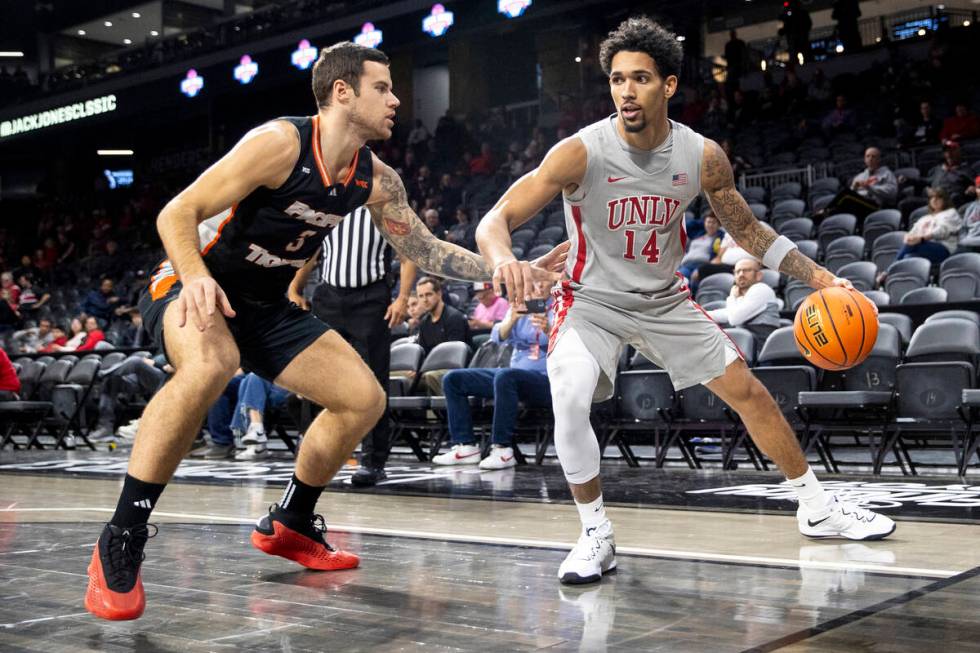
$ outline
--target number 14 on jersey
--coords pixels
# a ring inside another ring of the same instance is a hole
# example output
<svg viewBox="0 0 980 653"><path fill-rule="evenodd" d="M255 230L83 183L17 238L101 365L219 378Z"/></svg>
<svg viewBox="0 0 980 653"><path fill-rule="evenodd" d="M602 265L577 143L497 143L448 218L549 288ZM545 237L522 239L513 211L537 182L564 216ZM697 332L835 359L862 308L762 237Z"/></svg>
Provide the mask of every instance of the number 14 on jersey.
<svg viewBox="0 0 980 653"><path fill-rule="evenodd" d="M640 255L645 256L648 263L655 264L659 262L660 250L657 246L657 232L652 230L646 242L640 250ZM631 228L624 231L626 242L625 251L623 256L625 260L633 261L637 260L636 255L636 250L637 232ZM641 233L641 239L646 235Z"/></svg>

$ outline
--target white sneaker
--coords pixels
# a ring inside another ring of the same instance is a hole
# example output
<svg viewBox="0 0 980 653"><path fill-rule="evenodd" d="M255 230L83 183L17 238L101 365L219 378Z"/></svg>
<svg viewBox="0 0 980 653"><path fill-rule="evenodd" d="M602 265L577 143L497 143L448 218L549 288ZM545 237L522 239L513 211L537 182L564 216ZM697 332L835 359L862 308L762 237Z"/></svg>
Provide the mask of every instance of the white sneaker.
<svg viewBox="0 0 980 653"><path fill-rule="evenodd" d="M511 447L503 447L493 446L490 451L487 457L480 461L479 468L485 470L500 470L515 467L517 463L515 459L514 452Z"/></svg>
<svg viewBox="0 0 980 653"><path fill-rule="evenodd" d="M134 420L129 423L118 428L117 433L120 437L131 440L135 438L138 428L139 420Z"/></svg>
<svg viewBox="0 0 980 653"><path fill-rule="evenodd" d="M267 445L268 439L264 432L250 430L242 437L241 442L244 448L235 454L235 460L253 460L268 457Z"/></svg>
<svg viewBox="0 0 980 653"><path fill-rule="evenodd" d="M611 522L607 520L602 525L593 528L581 534L575 546L565 558L558 571L558 577L561 583L568 584L583 584L599 581L604 573L608 573L616 569L615 550L615 542Z"/></svg>
<svg viewBox="0 0 980 653"><path fill-rule="evenodd" d="M830 495L830 500L825 511L821 513L814 513L808 510L801 504L797 511L798 526L801 533L809 538L844 538L854 540L881 540L895 531L896 523L888 517L842 501L835 495Z"/></svg>
<svg viewBox="0 0 980 653"><path fill-rule="evenodd" d="M480 462L481 447L471 444L456 444L447 452L433 457L431 462L436 465L457 465L476 464Z"/></svg>

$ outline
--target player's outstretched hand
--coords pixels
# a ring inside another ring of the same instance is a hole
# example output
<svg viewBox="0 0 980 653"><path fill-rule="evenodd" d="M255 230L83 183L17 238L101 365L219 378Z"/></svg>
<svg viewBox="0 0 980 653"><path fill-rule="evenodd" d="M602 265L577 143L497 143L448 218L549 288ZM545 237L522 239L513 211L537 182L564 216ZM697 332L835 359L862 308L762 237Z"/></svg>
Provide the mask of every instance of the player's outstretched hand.
<svg viewBox="0 0 980 653"><path fill-rule="evenodd" d="M566 240L552 249L547 253L531 262L531 266L554 272L560 273L564 270L570 248L570 241Z"/></svg>
<svg viewBox="0 0 980 653"><path fill-rule="evenodd" d="M183 286L176 302L178 318L178 327L183 327L190 320L200 331L204 331L214 325L214 314L217 307L223 315L230 318L236 314L224 292L215 280L209 276L202 276L184 279Z"/></svg>
<svg viewBox="0 0 980 653"><path fill-rule="evenodd" d="M838 277L834 276L832 283L832 286L842 287L852 292L861 293L853 285L851 281L845 278ZM877 306L874 302L870 302L875 311L875 315L878 315L879 311Z"/></svg>
<svg viewBox="0 0 980 653"><path fill-rule="evenodd" d="M511 304L516 311L526 311L526 302L530 297L534 281L542 281L553 283L561 278L561 273L534 266L531 262L513 260L498 265L494 270L492 279L495 293L501 297L505 288Z"/></svg>

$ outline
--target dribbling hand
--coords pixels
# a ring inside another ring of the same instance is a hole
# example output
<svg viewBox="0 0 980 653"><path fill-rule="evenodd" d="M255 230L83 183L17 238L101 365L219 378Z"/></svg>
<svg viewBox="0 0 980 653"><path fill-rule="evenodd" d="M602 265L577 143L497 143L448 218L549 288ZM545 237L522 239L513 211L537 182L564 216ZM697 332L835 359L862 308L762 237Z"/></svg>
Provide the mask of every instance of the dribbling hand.
<svg viewBox="0 0 980 653"><path fill-rule="evenodd" d="M189 318L200 331L204 331L214 325L214 313L216 308L220 308L222 314L229 318L236 316L225 293L214 279L209 276L200 276L184 280L183 286L176 302L178 319L178 327L184 327L187 323Z"/></svg>
<svg viewBox="0 0 980 653"><path fill-rule="evenodd" d="M492 278L495 295L502 296L505 287L511 304L517 312L526 312L526 300L530 299L533 283L538 280L553 283L561 278L561 273L535 267L528 261L511 260L500 264L494 270Z"/></svg>
<svg viewBox="0 0 980 653"><path fill-rule="evenodd" d="M845 278L838 277L834 276L831 285L834 286L841 287L852 292L861 293L853 285L851 281ZM869 302L874 309L876 317L879 312L877 305L873 302Z"/></svg>

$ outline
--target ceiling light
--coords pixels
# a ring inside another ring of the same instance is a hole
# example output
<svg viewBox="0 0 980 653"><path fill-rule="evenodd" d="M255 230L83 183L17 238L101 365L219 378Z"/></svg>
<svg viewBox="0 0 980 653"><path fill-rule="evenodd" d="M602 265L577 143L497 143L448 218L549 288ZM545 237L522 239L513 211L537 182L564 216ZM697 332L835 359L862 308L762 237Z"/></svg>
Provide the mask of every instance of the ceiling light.
<svg viewBox="0 0 980 653"><path fill-rule="evenodd" d="M766 71L767 65L765 60L762 60L760 63L761 70L764 72Z"/></svg>
<svg viewBox="0 0 980 653"><path fill-rule="evenodd" d="M969 20L964 20L962 24L962 26L967 27L969 27L971 23L971 21Z"/></svg>
<svg viewBox="0 0 980 653"><path fill-rule="evenodd" d="M582 59L580 56L576 56L574 60L575 60L576 63L581 63Z"/></svg>
<svg viewBox="0 0 980 653"><path fill-rule="evenodd" d="M686 37L682 35L678 35L677 34L676 39L678 42L684 42L686 39Z"/></svg>
<svg viewBox="0 0 980 653"><path fill-rule="evenodd" d="M125 45L130 45L132 44L132 40L128 38L126 38L122 40Z"/></svg>
<svg viewBox="0 0 980 653"><path fill-rule="evenodd" d="M156 30L151 30L150 33L151 36L159 36L159 32Z"/></svg>
<svg viewBox="0 0 980 653"><path fill-rule="evenodd" d="M138 19L141 18L141 14L138 12L134 12L131 14L134 19Z"/></svg>
<svg viewBox="0 0 980 653"><path fill-rule="evenodd" d="M924 36L926 35L926 31L924 28L920 28L917 33L920 36Z"/></svg>
<svg viewBox="0 0 980 653"><path fill-rule="evenodd" d="M875 41L876 43L880 43L882 39L880 36L878 37L876 37Z"/></svg>
<svg viewBox="0 0 980 653"><path fill-rule="evenodd" d="M99 149L96 153L100 156L132 156L134 153L134 151L130 149Z"/></svg>
<svg viewBox="0 0 980 653"><path fill-rule="evenodd" d="M844 46L841 44L837 44L835 48L835 52L838 53L843 53L844 51Z"/></svg>
<svg viewBox="0 0 980 653"><path fill-rule="evenodd" d="M86 30L83 29L79 29L76 33L80 36L85 36L86 34Z"/></svg>
<svg viewBox="0 0 980 653"><path fill-rule="evenodd" d="M0 51L0 57L11 57L16 58L23 57L24 53L21 51Z"/></svg>
<svg viewBox="0 0 980 653"><path fill-rule="evenodd" d="M112 22L107 20L107 21L104 22L104 26L107 27L112 27L113 23Z"/></svg>

